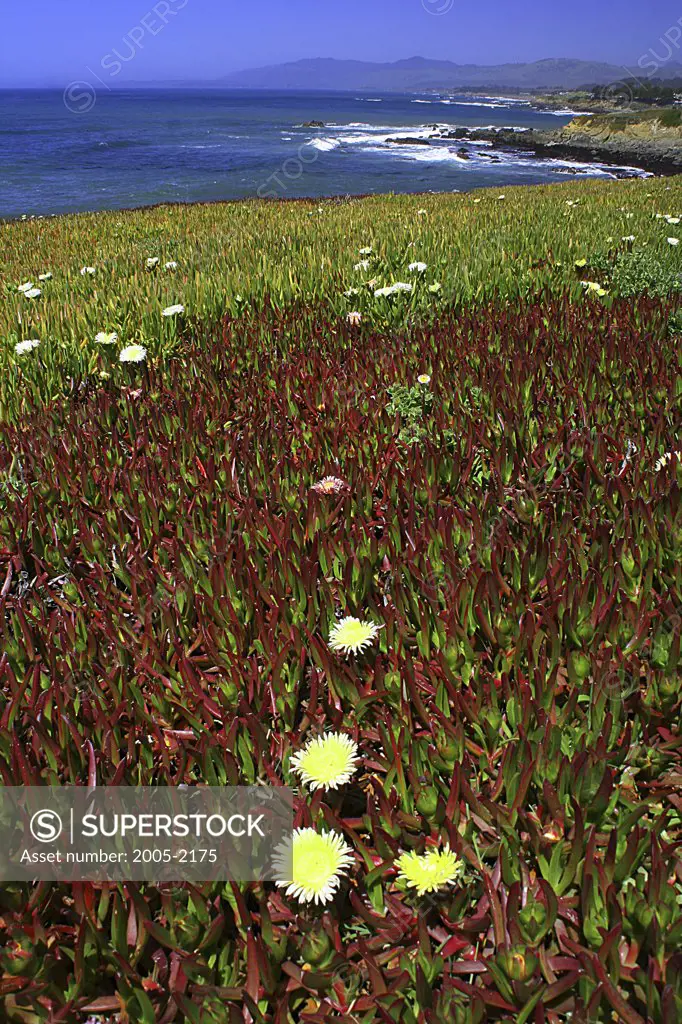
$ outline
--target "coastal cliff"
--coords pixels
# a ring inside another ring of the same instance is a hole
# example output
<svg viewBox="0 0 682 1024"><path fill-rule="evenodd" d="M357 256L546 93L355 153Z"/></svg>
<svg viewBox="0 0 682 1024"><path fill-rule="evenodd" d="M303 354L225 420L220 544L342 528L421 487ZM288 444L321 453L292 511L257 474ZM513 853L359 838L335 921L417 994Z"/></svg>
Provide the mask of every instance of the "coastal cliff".
<svg viewBox="0 0 682 1024"><path fill-rule="evenodd" d="M521 131L510 129L458 132L458 137L490 141L498 148L517 148L540 156L583 161L598 161L617 166L634 166L659 174L678 174L682 172L682 112L676 108L619 114L577 116L561 129L553 131Z"/></svg>

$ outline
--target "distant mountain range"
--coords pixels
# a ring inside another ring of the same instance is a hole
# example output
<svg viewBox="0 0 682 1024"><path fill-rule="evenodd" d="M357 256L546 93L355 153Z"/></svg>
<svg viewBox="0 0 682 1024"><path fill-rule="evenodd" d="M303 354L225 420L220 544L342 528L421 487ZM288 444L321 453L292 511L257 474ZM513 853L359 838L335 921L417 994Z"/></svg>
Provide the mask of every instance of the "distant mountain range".
<svg viewBox="0 0 682 1024"><path fill-rule="evenodd" d="M629 78L627 69L610 64L563 58L542 60L531 63L512 63L488 66L432 60L420 56L389 63L376 63L326 58L306 59L295 62L253 69L231 74L222 78L214 84L229 88L309 90L313 91L418 92L433 90L478 89L573 89L595 85L606 85ZM657 72L657 77L668 79L682 76L682 63L670 62ZM633 68L632 74L644 82L645 74Z"/></svg>

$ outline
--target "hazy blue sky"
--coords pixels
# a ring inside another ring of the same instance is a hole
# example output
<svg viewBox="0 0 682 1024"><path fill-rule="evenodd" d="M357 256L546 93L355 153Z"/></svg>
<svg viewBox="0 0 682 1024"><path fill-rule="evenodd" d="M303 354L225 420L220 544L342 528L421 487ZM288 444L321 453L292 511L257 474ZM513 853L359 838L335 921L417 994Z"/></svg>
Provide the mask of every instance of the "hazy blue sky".
<svg viewBox="0 0 682 1024"><path fill-rule="evenodd" d="M89 78L86 67L109 77L118 55L124 57L117 82L163 79L214 78L233 70L313 56L389 61L415 55L484 64L564 56L633 64L652 47L665 54L664 35L672 29L674 59L681 59L676 29L682 21L681 0L401 0L157 0L8 0L3 5L0 32L0 84L51 84L63 86L74 79Z"/></svg>

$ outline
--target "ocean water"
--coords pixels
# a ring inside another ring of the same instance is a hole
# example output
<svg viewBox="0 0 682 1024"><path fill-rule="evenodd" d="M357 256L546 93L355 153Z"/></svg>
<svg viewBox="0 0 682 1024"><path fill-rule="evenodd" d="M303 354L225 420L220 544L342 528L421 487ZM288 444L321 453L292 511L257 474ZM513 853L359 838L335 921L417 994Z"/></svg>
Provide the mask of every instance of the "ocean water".
<svg viewBox="0 0 682 1024"><path fill-rule="evenodd" d="M444 139L427 145L398 145L392 137L428 138L435 127L479 126L554 129L569 121L572 113L539 113L520 101L465 97L250 92L231 90L100 90L90 96L69 98L57 91L0 91L0 218L122 208L169 202L202 202L250 197L289 198L390 192L467 191L480 187L553 182L575 172L585 176L613 177L613 167L539 159L520 152L501 154L499 162L490 161L491 146L470 145L471 159L463 160L457 152L462 142ZM311 120L323 122L325 127L303 127Z"/></svg>

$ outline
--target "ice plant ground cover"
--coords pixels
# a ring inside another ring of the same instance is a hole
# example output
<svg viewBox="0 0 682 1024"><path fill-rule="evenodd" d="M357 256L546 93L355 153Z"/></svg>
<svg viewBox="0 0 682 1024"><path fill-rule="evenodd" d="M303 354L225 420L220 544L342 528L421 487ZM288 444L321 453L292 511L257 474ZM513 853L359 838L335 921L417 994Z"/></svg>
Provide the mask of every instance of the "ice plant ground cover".
<svg viewBox="0 0 682 1024"><path fill-rule="evenodd" d="M679 250L667 243L667 221L682 211L682 183L672 180L520 190L464 196L166 209L1 225L3 296L0 319L0 779L6 784L289 784L296 789L301 856L289 884L5 886L0 889L0 993L10 1022L283 1022L609 1021L674 1023L682 1014L682 772L680 624L682 620L682 348ZM404 278L415 259L428 265L409 292L373 296ZM373 627L371 635L336 643L344 619ZM42 295L28 304L17 288L50 270ZM366 283L352 270L361 248L372 249ZM339 763L319 765L314 757L325 736ZM131 345L147 350L144 362L120 361ZM182 304L185 315L164 319L163 309ZM15 345L37 339L41 344L18 355Z"/></svg>

